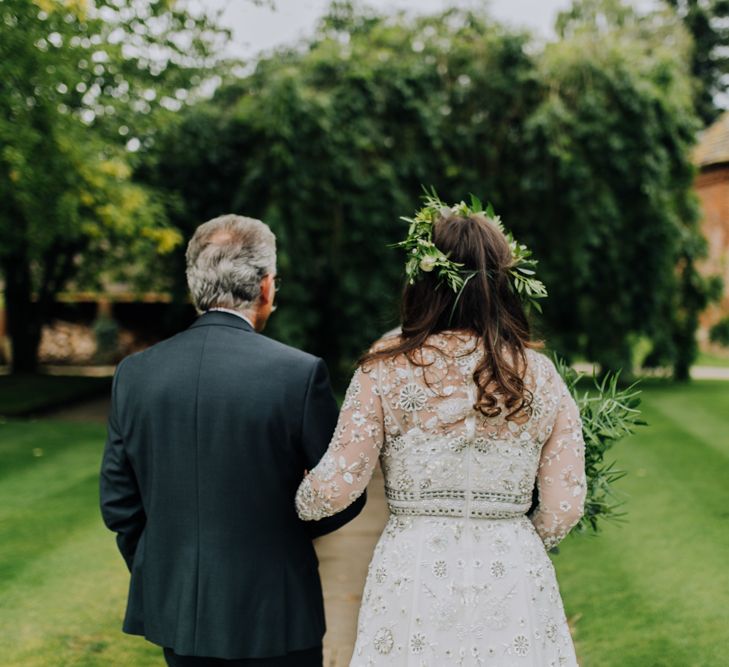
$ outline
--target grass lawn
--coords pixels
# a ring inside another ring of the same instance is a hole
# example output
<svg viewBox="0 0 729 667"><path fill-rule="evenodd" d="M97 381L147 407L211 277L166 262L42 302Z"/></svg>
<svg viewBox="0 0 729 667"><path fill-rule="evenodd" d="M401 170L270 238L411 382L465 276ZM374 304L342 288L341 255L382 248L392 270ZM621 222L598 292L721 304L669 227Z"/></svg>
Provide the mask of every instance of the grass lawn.
<svg viewBox="0 0 729 667"><path fill-rule="evenodd" d="M101 524L98 509L98 471L105 432L103 425L67 423L50 421L12 422L0 424L0 616L0 662L3 667L141 667L164 664L158 650L138 638L123 635L120 630L128 577L112 535Z"/></svg>
<svg viewBox="0 0 729 667"><path fill-rule="evenodd" d="M628 500L629 524L608 527L599 538L569 538L555 560L567 611L573 626L582 667L715 667L728 664L729 626L726 621L729 602L729 383L707 382L671 386L651 383L645 391L645 415L651 425L617 448L619 463L631 472L620 484ZM102 527L97 507L97 475L104 435L103 425L41 421L0 423L0 664L4 667L141 667L164 664L158 650L140 639L120 633L128 576L111 534Z"/></svg>
<svg viewBox="0 0 729 667"><path fill-rule="evenodd" d="M729 429L729 383L707 381L675 386L650 384L644 393L644 414L650 426L617 447L616 458L631 473L618 484L627 499L628 524L608 527L598 538L570 536L555 562L568 616L571 617L582 667L711 667L729 664L729 624L726 619L729 608Z"/></svg>
<svg viewBox="0 0 729 667"><path fill-rule="evenodd" d="M70 376L32 375L9 375L0 377L0 416L9 417L42 411L42 410L79 399L108 393L111 383L111 378Z"/></svg>
<svg viewBox="0 0 729 667"><path fill-rule="evenodd" d="M722 355L701 352L695 364L701 366L726 367L729 367L729 353Z"/></svg>

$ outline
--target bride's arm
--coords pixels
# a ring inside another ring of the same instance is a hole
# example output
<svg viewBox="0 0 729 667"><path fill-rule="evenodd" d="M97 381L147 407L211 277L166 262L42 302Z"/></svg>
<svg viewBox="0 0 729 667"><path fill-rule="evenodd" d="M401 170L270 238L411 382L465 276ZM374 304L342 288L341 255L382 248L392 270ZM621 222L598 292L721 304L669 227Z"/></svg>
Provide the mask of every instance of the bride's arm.
<svg viewBox="0 0 729 667"><path fill-rule="evenodd" d="M316 467L308 473L298 488L296 496L296 507L299 517L305 520L317 520L336 514L354 502L364 492L373 473L384 438L383 415L380 397L377 388L376 369L365 372L361 368L356 371L348 388L333 438L326 453Z"/></svg>
<svg viewBox="0 0 729 667"><path fill-rule="evenodd" d="M584 442L582 434L582 425L578 408L561 377L553 368L552 390L558 392L560 401L556 419L552 432L542 449L537 478L539 503L531 519L546 548L550 549L557 545L577 523L583 514L586 492Z"/></svg>

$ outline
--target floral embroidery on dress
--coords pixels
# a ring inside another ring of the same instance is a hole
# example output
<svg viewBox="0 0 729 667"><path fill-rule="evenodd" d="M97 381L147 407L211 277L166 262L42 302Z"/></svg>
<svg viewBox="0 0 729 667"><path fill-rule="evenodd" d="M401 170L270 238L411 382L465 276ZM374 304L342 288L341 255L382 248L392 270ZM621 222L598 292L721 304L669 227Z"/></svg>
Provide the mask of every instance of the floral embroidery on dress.
<svg viewBox="0 0 729 667"><path fill-rule="evenodd" d="M433 564L433 568L432 568L434 576L438 578L443 578L447 576L447 562L444 560L438 560Z"/></svg>
<svg viewBox="0 0 729 667"><path fill-rule="evenodd" d="M416 383L409 383L400 390L398 405L404 412L413 412L418 410L422 410L425 406L427 401L427 395L424 389Z"/></svg>
<svg viewBox="0 0 729 667"><path fill-rule="evenodd" d="M331 446L319 464L305 478L296 494L296 508L302 519L319 519L340 511L363 492L379 459L385 479L385 490L391 514L373 556L362 601L352 667L413 665L501 667L523 664L577 666L553 567L546 551L560 542L579 519L585 498L584 449L579 412L552 363L542 355L528 349L525 383L533 395L530 413L517 421L485 417L474 409L475 395L471 373L483 354L475 337L445 333L430 338L421 360L431 366L415 367L403 358L388 359L357 370L348 390ZM539 506L527 517L535 485L539 492Z"/></svg>
<svg viewBox="0 0 729 667"><path fill-rule="evenodd" d="M411 653L416 654L421 654L424 650L426 646L426 636L421 633L415 633L411 638L410 643L410 647Z"/></svg>
<svg viewBox="0 0 729 667"><path fill-rule="evenodd" d="M529 652L529 641L527 637L523 635L519 635L514 638L513 643L513 648L515 653L520 656L526 656Z"/></svg>
<svg viewBox="0 0 729 667"><path fill-rule="evenodd" d="M506 573L506 569L502 561L492 561L490 569L491 575L497 578L503 577Z"/></svg>
<svg viewBox="0 0 729 667"><path fill-rule="evenodd" d="M454 423L470 415L474 410L472 401L466 398L456 398L443 401L437 409L437 419L443 423Z"/></svg>
<svg viewBox="0 0 729 667"><path fill-rule="evenodd" d="M389 654L392 650L394 646L394 639L391 630L388 628L381 628L375 635L373 643L376 651L383 655Z"/></svg>

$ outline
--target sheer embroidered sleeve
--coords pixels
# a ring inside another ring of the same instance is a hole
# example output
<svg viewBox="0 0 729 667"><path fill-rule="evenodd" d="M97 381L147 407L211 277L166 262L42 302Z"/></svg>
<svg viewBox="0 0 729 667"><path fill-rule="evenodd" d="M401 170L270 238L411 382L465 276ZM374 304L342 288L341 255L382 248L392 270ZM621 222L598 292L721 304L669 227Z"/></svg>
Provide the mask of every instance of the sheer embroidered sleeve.
<svg viewBox="0 0 729 667"><path fill-rule="evenodd" d="M377 386L377 369L365 371L357 369L347 391L333 439L321 460L306 476L299 487L296 496L296 507L299 517L304 520L318 520L338 513L355 501L364 491L373 473L384 438L383 414L381 400Z"/></svg>
<svg viewBox="0 0 729 667"><path fill-rule="evenodd" d="M551 434L542 449L537 476L537 486L539 494L539 503L532 517L532 521L547 550L555 547L577 523L583 514L586 491L584 443L579 411L563 380L553 367L548 390L558 392L559 404Z"/></svg>

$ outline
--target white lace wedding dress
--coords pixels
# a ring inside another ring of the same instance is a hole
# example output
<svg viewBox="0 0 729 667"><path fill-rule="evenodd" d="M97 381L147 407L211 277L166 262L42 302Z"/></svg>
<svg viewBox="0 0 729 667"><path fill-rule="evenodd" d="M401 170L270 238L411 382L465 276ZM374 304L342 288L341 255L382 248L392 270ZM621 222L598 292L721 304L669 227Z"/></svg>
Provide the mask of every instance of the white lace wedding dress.
<svg viewBox="0 0 729 667"><path fill-rule="evenodd" d="M381 361L355 373L347 393L336 432L327 454L301 484L295 503L302 519L317 519L339 512L364 491L379 457L384 474L390 517L371 561L359 616L357 639L351 665L530 667L573 666L577 664L553 568L546 551L561 540L582 515L585 494L584 447L578 410L551 361L539 353L528 351L527 385L533 394L531 414L515 422L501 417L487 418L473 408L477 391L471 376L483 353L477 337L444 333L431 337L422 354L427 370L401 359ZM533 516L527 517L536 478L541 502Z"/></svg>

